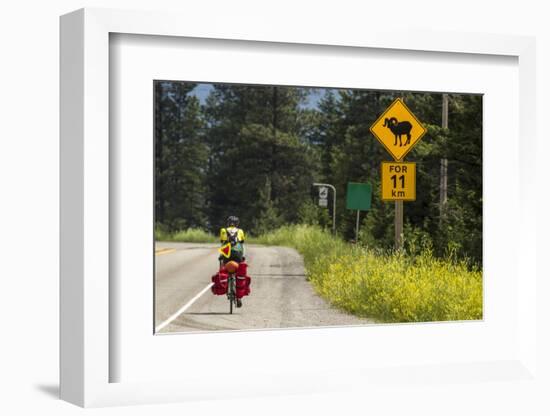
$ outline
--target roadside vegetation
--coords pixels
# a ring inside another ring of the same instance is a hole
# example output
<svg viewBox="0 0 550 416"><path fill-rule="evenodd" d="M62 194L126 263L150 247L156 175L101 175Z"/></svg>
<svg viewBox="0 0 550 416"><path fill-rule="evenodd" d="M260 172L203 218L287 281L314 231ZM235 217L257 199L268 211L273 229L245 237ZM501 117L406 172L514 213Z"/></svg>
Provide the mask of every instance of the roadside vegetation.
<svg viewBox="0 0 550 416"><path fill-rule="evenodd" d="M155 229L155 240L158 241L189 242L198 243L215 243L219 240L215 236L207 232L200 228L190 228L185 230L175 231L169 231L162 228L164 227L157 226Z"/></svg>
<svg viewBox="0 0 550 416"><path fill-rule="evenodd" d="M419 248L408 246L410 250L381 252L365 246L349 244L316 227L299 225L284 227L254 239L253 242L271 245L291 246L304 256L307 276L319 294L335 306L355 315L373 318L381 322L419 322L482 319L482 272L474 266L469 266L465 260L458 260L451 251L445 258L436 258L429 246Z"/></svg>

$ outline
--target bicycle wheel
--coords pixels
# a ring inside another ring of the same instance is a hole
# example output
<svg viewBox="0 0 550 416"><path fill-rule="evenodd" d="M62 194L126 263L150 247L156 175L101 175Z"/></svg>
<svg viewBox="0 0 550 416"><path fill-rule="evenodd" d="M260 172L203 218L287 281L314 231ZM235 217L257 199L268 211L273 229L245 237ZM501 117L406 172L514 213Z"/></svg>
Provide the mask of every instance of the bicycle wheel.
<svg viewBox="0 0 550 416"><path fill-rule="evenodd" d="M235 279L234 277L230 277L228 282L228 286L229 296L228 295L230 306L230 314L234 313L233 312L233 305L235 301L236 296L235 283Z"/></svg>

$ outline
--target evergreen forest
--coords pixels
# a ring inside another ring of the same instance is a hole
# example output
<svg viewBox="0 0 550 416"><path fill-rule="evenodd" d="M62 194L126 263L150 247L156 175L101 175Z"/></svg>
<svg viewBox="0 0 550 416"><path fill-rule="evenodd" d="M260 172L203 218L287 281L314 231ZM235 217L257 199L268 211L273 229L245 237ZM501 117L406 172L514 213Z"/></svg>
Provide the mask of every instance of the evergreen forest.
<svg viewBox="0 0 550 416"><path fill-rule="evenodd" d="M356 213L346 209L345 195L348 181L370 183L373 190L371 211L361 213L358 244L381 250L391 250L394 246L394 203L380 200L380 162L394 160L368 129L396 98L401 98L428 130L423 138L406 156L405 161L416 162L416 201L404 202L404 249L412 251L429 248L438 257L453 256L479 267L482 261L482 95L448 93L448 128L442 128L443 93L294 87L284 86L225 84L201 84L176 81L154 81L155 199L155 226L166 233L198 228L216 235L229 215L237 215L247 235L256 236L268 234L286 225L296 224L313 225L328 229L332 227L332 199L326 208L318 205L318 190L311 185L315 182L328 183L336 187L336 230L341 239L349 241L355 239ZM446 201L442 203L441 161L446 159Z"/></svg>

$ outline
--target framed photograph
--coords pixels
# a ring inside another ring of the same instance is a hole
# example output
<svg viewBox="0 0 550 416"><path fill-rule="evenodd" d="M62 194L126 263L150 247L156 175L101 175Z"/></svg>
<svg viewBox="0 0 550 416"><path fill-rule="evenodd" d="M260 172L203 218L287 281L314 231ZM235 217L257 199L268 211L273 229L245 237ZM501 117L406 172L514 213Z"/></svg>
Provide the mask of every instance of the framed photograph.
<svg viewBox="0 0 550 416"><path fill-rule="evenodd" d="M413 33L369 31L331 34L247 27L236 36L227 25L182 24L179 15L84 8L61 18L61 398L83 407L309 393L375 386L377 380L405 383L443 381L520 381L534 377L536 338L535 215L526 215L534 194L535 46L532 38L458 33ZM240 389L212 389L212 379L219 385L239 384Z"/></svg>

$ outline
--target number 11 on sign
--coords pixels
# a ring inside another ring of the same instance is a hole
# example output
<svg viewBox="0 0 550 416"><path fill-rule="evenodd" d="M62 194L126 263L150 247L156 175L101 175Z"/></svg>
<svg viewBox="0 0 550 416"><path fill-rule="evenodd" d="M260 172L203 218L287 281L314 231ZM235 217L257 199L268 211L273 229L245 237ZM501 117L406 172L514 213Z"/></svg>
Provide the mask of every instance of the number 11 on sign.
<svg viewBox="0 0 550 416"><path fill-rule="evenodd" d="M397 175L392 175L390 179L393 181L393 188L397 188ZM405 188L405 176L400 174L399 179L401 182L401 188Z"/></svg>

